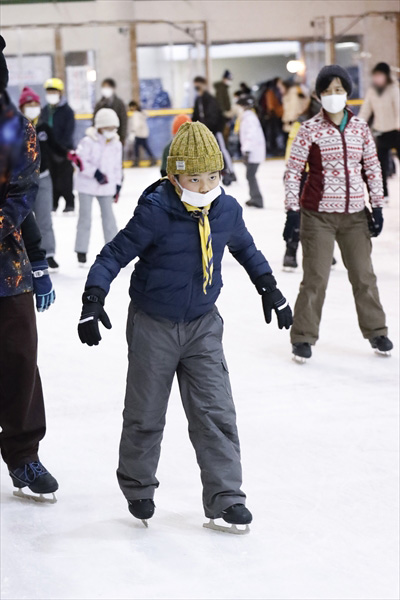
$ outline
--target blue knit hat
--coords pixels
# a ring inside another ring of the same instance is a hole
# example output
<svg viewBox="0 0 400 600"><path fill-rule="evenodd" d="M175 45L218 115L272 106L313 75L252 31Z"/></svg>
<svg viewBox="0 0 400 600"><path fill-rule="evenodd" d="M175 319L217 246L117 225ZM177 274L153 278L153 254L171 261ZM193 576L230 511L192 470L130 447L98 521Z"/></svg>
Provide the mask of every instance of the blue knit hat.
<svg viewBox="0 0 400 600"><path fill-rule="evenodd" d="M315 87L318 98L320 98L321 94L330 84L332 80L336 77L340 78L344 88L349 96L351 95L353 84L350 76L346 70L339 65L329 65L322 68L317 77Z"/></svg>

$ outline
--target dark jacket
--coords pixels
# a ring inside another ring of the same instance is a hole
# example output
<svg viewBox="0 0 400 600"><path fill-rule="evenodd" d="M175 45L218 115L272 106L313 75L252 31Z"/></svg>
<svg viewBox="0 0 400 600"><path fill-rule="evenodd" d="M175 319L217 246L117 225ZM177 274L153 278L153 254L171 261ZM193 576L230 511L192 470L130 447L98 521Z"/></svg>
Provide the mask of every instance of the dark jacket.
<svg viewBox="0 0 400 600"><path fill-rule="evenodd" d="M195 103L193 114L193 121L199 121L204 124L215 134L224 130L225 120L216 98L206 91L202 95L197 97Z"/></svg>
<svg viewBox="0 0 400 600"><path fill-rule="evenodd" d="M104 247L90 270L85 288L96 286L108 293L111 283L118 273L136 257L140 258L131 277L130 295L134 304L143 311L155 317L165 318L175 322L189 322L209 312L219 296L222 287L221 264L224 251L226 247L245 269L254 283L258 277L272 271L262 253L258 251L242 217L242 209L236 200L223 192L212 204L209 215L212 237L214 268L212 285L207 288L207 295L203 291L203 273L198 221L186 210L169 181L161 181L152 185L142 194L133 217L111 242Z"/></svg>
<svg viewBox="0 0 400 600"><path fill-rule="evenodd" d="M120 123L118 134L120 138L122 145L124 145L127 135L127 111L126 107L124 103L118 96L114 94L111 98L102 98L96 103L93 116L93 123L96 113L102 108L110 108L115 111L118 116Z"/></svg>
<svg viewBox="0 0 400 600"><path fill-rule="evenodd" d="M55 106L45 105L39 118L38 124L45 123L53 130L55 141L66 150L70 150L74 148L74 144L73 139L75 127L75 116L73 110L68 104L65 98L62 98L59 104ZM51 156L58 157L57 152L54 156L53 152Z"/></svg>
<svg viewBox="0 0 400 600"><path fill-rule="evenodd" d="M215 92L216 99L222 112L229 112L231 109L231 102L229 92L229 86L224 83L224 81L219 81L214 84Z"/></svg>
<svg viewBox="0 0 400 600"><path fill-rule="evenodd" d="M0 99L0 297L17 295L32 290L32 283L31 270L20 229L22 223L32 210L38 187L40 160L40 154L35 132L32 125L10 102L8 96L4 93Z"/></svg>
<svg viewBox="0 0 400 600"><path fill-rule="evenodd" d="M41 246L42 237L34 214L32 211L26 218L21 225L21 231L23 240L30 263L38 261L46 261L46 251Z"/></svg>
<svg viewBox="0 0 400 600"><path fill-rule="evenodd" d="M56 141L53 130L47 123L42 122L37 124L36 128L36 132L39 143L41 159L40 168L41 173L50 169L51 156L57 155L61 158L66 158L67 150Z"/></svg>

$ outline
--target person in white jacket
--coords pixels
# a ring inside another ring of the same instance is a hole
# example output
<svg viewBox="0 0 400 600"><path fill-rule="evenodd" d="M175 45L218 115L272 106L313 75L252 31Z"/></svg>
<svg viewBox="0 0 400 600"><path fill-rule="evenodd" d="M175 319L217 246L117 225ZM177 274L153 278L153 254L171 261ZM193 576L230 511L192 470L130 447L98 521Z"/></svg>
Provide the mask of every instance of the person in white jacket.
<svg viewBox="0 0 400 600"><path fill-rule="evenodd" d="M109 242L114 238L118 231L112 205L117 202L122 182L122 145L117 132L119 125L119 119L114 110L107 108L102 108L95 115L95 126L87 129L86 135L79 144L76 152L81 160L83 168L77 175L76 185L79 195L79 215L75 247L79 263L86 263L89 244L92 218L91 213L93 197L96 197L100 205L105 244Z"/></svg>
<svg viewBox="0 0 400 600"><path fill-rule="evenodd" d="M132 100L129 104L129 108L132 113L129 123L129 136L128 138L131 143L133 142L133 152L134 162L133 166L139 166L140 152L141 146L150 159L150 166L156 165L156 161L148 143L149 131L146 114L141 109L141 108L137 102Z"/></svg>
<svg viewBox="0 0 400 600"><path fill-rule="evenodd" d="M246 176L249 184L250 194L250 198L246 203L247 206L259 208L263 208L263 198L258 185L256 177L256 173L260 164L266 159L266 143L265 138L260 121L254 109L254 100L252 96L245 96L238 101L238 105L244 108L240 117L239 132L241 151L246 168Z"/></svg>

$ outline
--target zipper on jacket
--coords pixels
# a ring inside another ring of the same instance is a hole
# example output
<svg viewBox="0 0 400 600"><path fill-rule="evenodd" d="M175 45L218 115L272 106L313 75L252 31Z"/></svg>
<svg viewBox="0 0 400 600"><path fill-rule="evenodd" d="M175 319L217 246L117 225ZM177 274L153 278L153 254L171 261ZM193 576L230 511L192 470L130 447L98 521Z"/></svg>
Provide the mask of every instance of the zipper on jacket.
<svg viewBox="0 0 400 600"><path fill-rule="evenodd" d="M346 186L346 194L345 213L349 213L350 195L350 186L348 169L347 164L347 147L345 139L344 130L343 132L339 131L342 139L343 150L344 154L344 164L345 168Z"/></svg>

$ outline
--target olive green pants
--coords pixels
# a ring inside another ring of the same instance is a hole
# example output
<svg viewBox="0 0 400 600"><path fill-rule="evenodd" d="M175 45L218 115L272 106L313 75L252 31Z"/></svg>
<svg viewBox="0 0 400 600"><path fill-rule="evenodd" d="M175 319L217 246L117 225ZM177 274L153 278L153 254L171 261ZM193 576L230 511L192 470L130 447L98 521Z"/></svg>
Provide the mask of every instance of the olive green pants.
<svg viewBox="0 0 400 600"><path fill-rule="evenodd" d="M353 291L358 318L358 322L363 336L368 339L387 334L385 315L379 297L376 279L371 260L372 245L366 216L364 211L352 214L340 213L323 213L302 209L300 235L303 254L303 278L294 311L294 321L291 331L291 343L306 342L314 345L319 336L319 328L324 300L331 269L335 241L338 243Z"/></svg>

